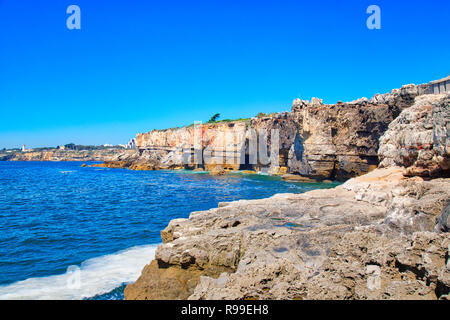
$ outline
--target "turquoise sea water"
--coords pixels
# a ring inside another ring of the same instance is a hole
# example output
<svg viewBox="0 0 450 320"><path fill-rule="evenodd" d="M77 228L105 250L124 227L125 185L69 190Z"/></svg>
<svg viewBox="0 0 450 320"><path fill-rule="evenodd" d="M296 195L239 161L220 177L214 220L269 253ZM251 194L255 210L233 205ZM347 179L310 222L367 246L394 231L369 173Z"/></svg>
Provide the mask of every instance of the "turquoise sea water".
<svg viewBox="0 0 450 320"><path fill-rule="evenodd" d="M314 189L335 187L335 184L298 183L286 182L276 177L235 174L215 177L205 174L186 171L133 171L120 169L82 168L80 162L0 162L0 299L80 299L84 298L105 299L122 299L124 285L136 280L142 269L153 257L156 246L161 242L160 232L173 218L187 218L192 211L204 210L216 207L219 202L243 199L256 199L269 197L277 193L299 193ZM74 273L68 266L77 266ZM78 279L77 286L73 285L73 279Z"/></svg>

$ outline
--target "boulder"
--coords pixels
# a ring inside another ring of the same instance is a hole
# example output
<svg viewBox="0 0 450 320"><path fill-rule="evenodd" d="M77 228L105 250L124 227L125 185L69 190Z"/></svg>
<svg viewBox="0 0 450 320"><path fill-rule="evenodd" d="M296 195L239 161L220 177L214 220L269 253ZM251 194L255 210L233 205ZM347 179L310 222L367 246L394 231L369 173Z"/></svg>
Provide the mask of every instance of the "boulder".
<svg viewBox="0 0 450 320"><path fill-rule="evenodd" d="M403 110L399 116L390 124L388 129L380 139L380 147L378 153L380 160L380 167L399 166L406 168L405 174L409 176L436 177L448 177L450 174L450 142L449 133L447 129L450 125L450 94L445 95L424 95L417 98L413 106Z"/></svg>

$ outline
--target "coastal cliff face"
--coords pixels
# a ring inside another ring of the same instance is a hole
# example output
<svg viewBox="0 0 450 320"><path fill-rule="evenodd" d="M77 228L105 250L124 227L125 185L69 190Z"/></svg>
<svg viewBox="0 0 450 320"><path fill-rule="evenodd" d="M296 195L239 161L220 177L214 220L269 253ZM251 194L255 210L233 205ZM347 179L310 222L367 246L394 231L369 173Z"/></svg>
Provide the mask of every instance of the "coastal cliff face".
<svg viewBox="0 0 450 320"><path fill-rule="evenodd" d="M375 96L369 100L364 98L348 103L338 103L334 105L323 104L321 100L314 98L310 101L295 100L290 112L278 113L243 121L220 122L165 130L156 130L136 135L136 142L140 155L122 159L120 163L105 163L105 166L122 167L138 170L179 169L200 169L221 173L233 170L250 170L281 175L288 173L291 177L305 177L317 180L344 180L369 172L378 166L378 141L387 129L389 124L399 115L402 110L411 106L417 96L423 95L429 89L427 85L408 85L389 93ZM252 148L259 151L263 149L266 159L253 160L250 155ZM200 143L195 139L200 136ZM255 146L251 141L257 141Z"/></svg>
<svg viewBox="0 0 450 320"><path fill-rule="evenodd" d="M154 167L162 169L186 168L189 169L202 168L209 170L219 162L224 169L233 170L240 170L240 164L239 158L244 147L249 121L238 121L186 127L182 128L162 130L154 130L144 134L138 134L136 137L136 144L142 154L140 161L144 166L146 162L152 162Z"/></svg>
<svg viewBox="0 0 450 320"><path fill-rule="evenodd" d="M403 111L397 119L390 124L386 134L382 137L381 142L382 146L379 151L379 155L381 160L380 167L386 167L394 165L408 168L407 174L412 176L417 175L425 177L450 177L450 135L448 121L450 117L450 99L448 95L426 95L417 98L416 103L410 108Z"/></svg>
<svg viewBox="0 0 450 320"><path fill-rule="evenodd" d="M158 247L154 261L145 267L140 278L125 289L125 299L448 299L450 292L450 218L450 178L446 178L448 153L449 96L423 95L415 98L409 108L406 103L397 108L389 104L391 96L383 98L383 103L374 105L370 101L350 103L335 111L317 101L306 103L298 101L292 113L298 116L292 123L301 123L296 134L302 139L303 153L307 160L297 166L301 171L305 162L314 168L316 159L312 157L315 153L326 154L336 150L340 136L347 140L346 123L349 132L355 132L348 121L353 108L365 119L371 119L367 128L374 127L381 136L379 149L380 167L333 189L316 190L301 194L280 194L267 199L220 203L218 208L192 213L188 219L173 219L161 233L163 244ZM378 151L367 142L372 138L363 133L351 144L343 147L345 153L361 148L367 154ZM331 141L327 127L311 127L323 118L321 112L340 119L342 126L332 126L338 130ZM383 111L391 110L399 114L382 136ZM431 142L431 146L418 148L418 143L407 139L413 130L420 145ZM314 145L323 140L328 148L314 149ZM315 168L329 170L322 163Z"/></svg>
<svg viewBox="0 0 450 320"><path fill-rule="evenodd" d="M378 161L377 151L379 138L386 130L389 124L399 112L397 108L390 107L385 104L374 104L367 101L360 101L352 103L341 103L334 105L324 105L321 100L314 99L309 103L298 100L294 101L292 112L294 118L300 129L296 139L290 150L288 167L290 172L314 178L343 180L366 173L376 168Z"/></svg>

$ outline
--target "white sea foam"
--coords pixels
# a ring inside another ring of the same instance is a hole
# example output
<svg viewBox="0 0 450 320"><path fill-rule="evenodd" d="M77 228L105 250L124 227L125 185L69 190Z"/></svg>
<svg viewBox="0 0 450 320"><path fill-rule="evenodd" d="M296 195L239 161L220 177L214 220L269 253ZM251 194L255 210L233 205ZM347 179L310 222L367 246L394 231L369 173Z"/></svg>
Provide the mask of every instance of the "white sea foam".
<svg viewBox="0 0 450 320"><path fill-rule="evenodd" d="M154 258L157 245L140 246L133 247L117 253L94 258L83 262L79 268L75 268L75 272L69 270L64 274L38 278L32 278L5 286L0 286L0 300L42 299L61 300L74 300L81 299L109 292L118 287L124 283L132 283L139 277L143 267L147 264ZM79 278L79 283L75 280Z"/></svg>

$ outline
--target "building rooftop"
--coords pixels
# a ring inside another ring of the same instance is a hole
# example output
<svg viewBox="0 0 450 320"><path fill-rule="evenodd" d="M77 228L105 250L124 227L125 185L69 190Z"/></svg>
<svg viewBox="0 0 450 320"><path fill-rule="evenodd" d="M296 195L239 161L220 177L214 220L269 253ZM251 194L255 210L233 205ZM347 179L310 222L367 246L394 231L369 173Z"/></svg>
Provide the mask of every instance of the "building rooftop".
<svg viewBox="0 0 450 320"><path fill-rule="evenodd" d="M434 84L442 82L449 80L450 80L450 76L447 76L447 77L437 80L431 81L430 84Z"/></svg>

